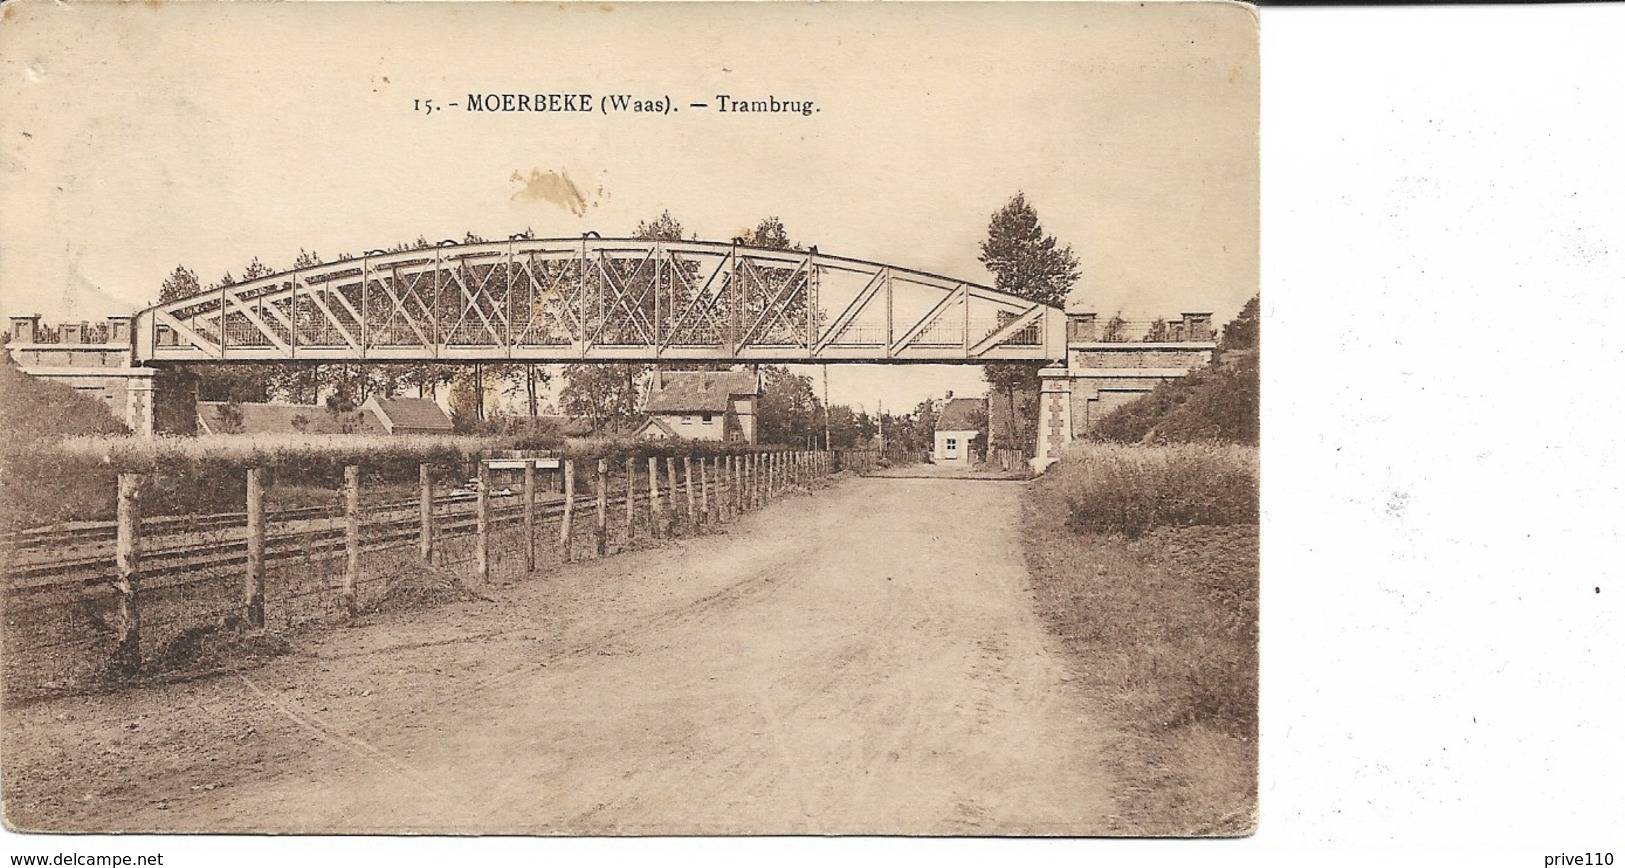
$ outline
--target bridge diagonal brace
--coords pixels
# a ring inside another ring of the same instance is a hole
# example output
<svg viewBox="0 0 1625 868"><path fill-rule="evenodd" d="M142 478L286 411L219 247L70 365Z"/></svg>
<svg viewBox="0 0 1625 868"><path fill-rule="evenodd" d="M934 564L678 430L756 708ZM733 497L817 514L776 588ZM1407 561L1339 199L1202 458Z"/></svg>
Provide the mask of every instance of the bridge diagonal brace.
<svg viewBox="0 0 1625 868"><path fill-rule="evenodd" d="M708 278L702 283L689 303L673 322L672 335L675 337L677 331L692 314L697 327L700 318L710 314L725 293L730 276L722 274L728 263L728 257L718 257L716 266L712 269Z"/></svg>
<svg viewBox="0 0 1625 868"><path fill-rule="evenodd" d="M628 300L630 293L620 281L611 273L612 269L605 268L605 258L601 253L597 263L601 283L609 285L616 303L626 314L627 321L634 327L644 340L652 343L654 339L650 328L646 327L640 315L635 308ZM650 260L653 254L652 248L628 276L628 280L636 280ZM598 328L593 336L592 343L598 344L609 323L607 316L598 324ZM641 304L643 297L647 295L646 291L638 297L637 303Z"/></svg>
<svg viewBox="0 0 1625 868"><path fill-rule="evenodd" d="M154 312L155 322L166 325L191 342L202 351L216 358L222 358L221 348L211 339L205 337L199 332L184 324L178 319L163 310L158 310Z"/></svg>
<svg viewBox="0 0 1625 868"><path fill-rule="evenodd" d="M919 320L900 338L893 342L889 349L889 354L894 355L906 348L919 334L923 332L956 303L969 303L964 284L960 284L953 290L944 294L943 298L926 314Z"/></svg>
<svg viewBox="0 0 1625 868"><path fill-rule="evenodd" d="M786 322L783 313L795 296L798 285L804 289L807 285L805 278L811 261L810 255L805 261L787 275L780 285L776 287L754 275L756 268L750 269L754 281L766 291L772 293L769 303L758 316L753 324L742 334L738 344L742 347L748 345L753 341L763 325L771 318L777 316L780 322Z"/></svg>
<svg viewBox="0 0 1625 868"><path fill-rule="evenodd" d="M814 348L814 354L822 353L828 346L834 343L857 318L879 292L887 278L885 268L876 271L862 290L853 299L825 332Z"/></svg>
<svg viewBox="0 0 1625 868"><path fill-rule="evenodd" d="M350 348L359 352L361 348L361 344L351 332L334 314L323 297L331 292L330 285L324 284L319 290L313 286L308 287L309 291L306 295L344 339ZM343 301L342 294L337 295ZM349 307L346 300L346 307Z"/></svg>
<svg viewBox="0 0 1625 868"><path fill-rule="evenodd" d="M539 316L533 308L526 326L517 342L522 344L524 340L535 328L538 322L545 324L547 305L556 301L566 330L573 334L583 332L584 326L573 305L581 288L565 285L566 270L561 269L544 281L537 276L535 269L535 259L533 254L520 264L522 271L527 274L538 291L533 301L533 305L540 303L542 312Z"/></svg>
<svg viewBox="0 0 1625 868"><path fill-rule="evenodd" d="M390 281L378 281L380 285L392 302L392 312L385 318L384 323L386 327L398 315L402 315L403 320L418 338L425 348L432 348L432 343L424 332L420 329L412 316L406 314L405 307L405 299L407 295L396 294L393 284L400 282L399 269L392 269ZM407 288L406 293L411 294L415 292L416 277L411 287Z"/></svg>
<svg viewBox="0 0 1625 868"><path fill-rule="evenodd" d="M468 318L468 313L471 309L478 317L481 323L496 345L501 345L501 336L478 303L475 292L470 289L464 279L462 272L465 267L462 263L458 263L458 267L451 269L449 273L456 284L463 299L466 303L451 329L454 333Z"/></svg>
<svg viewBox="0 0 1625 868"><path fill-rule="evenodd" d="M972 357L979 357L1001 344L1043 317L1047 307L1036 303L1033 306L1007 324L968 348L967 354Z"/></svg>
<svg viewBox="0 0 1625 868"><path fill-rule="evenodd" d="M253 324L255 328L275 346L284 353L291 353L291 346L279 338L273 333L269 325L254 311L252 306L245 303L234 293L227 293L226 297L230 308L241 314Z"/></svg>

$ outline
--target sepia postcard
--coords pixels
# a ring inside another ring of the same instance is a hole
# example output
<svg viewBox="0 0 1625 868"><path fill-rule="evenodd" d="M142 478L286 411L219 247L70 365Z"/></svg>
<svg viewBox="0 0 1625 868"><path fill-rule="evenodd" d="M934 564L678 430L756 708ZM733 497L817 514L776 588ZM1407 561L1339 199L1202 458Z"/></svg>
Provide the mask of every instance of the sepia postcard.
<svg viewBox="0 0 1625 868"><path fill-rule="evenodd" d="M18 3L0 6L0 426L0 640L0 800L17 840L51 833L465 835L1245 836L1256 829L1258 765L1259 69L1257 9L1242 3Z"/></svg>

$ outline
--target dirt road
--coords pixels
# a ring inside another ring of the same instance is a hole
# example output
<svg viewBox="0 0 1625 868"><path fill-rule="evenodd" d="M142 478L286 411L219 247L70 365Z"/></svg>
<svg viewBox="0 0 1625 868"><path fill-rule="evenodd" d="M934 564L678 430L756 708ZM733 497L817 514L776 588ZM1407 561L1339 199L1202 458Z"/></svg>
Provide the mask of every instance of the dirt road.
<svg viewBox="0 0 1625 868"><path fill-rule="evenodd" d="M681 834L690 833L1085 834L1107 832L1111 789L1098 754L1106 736L1069 680L1062 653L1036 617L1016 533L1020 487L1011 483L870 478L778 502L714 535L580 565L490 591L492 599L374 617L360 625L294 636L298 652L244 673L105 696L52 701L6 710L4 763L7 818L14 826L64 830Z"/></svg>

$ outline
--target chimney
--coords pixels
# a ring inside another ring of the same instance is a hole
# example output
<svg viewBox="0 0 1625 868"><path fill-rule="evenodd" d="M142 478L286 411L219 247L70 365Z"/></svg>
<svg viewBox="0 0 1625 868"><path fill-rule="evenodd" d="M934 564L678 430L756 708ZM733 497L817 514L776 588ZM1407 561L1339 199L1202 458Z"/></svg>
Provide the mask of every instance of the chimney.
<svg viewBox="0 0 1625 868"><path fill-rule="evenodd" d="M35 314L10 317L10 334L12 341L25 344L31 344L37 342L40 315Z"/></svg>

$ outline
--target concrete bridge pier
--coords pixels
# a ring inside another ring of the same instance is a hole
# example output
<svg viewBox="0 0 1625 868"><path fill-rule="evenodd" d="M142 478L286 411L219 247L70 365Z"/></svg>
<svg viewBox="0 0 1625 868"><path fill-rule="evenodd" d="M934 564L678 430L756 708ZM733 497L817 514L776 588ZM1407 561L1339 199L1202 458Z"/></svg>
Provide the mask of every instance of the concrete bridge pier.
<svg viewBox="0 0 1625 868"><path fill-rule="evenodd" d="M38 315L11 316L6 349L22 371L34 377L66 385L83 395L100 400L138 436L155 435L155 399L157 370L132 366L130 315L108 316L105 323L65 323L54 329L42 326Z"/></svg>
<svg viewBox="0 0 1625 868"><path fill-rule="evenodd" d="M1040 386L1038 437L1035 456L1039 462L1046 464L1058 458L1061 450L1076 437L1072 422L1072 377L1064 364L1042 369L1039 374Z"/></svg>
<svg viewBox="0 0 1625 868"><path fill-rule="evenodd" d="M1041 370L1038 439L1035 462L1041 468L1057 458L1066 445L1084 436L1109 412L1153 390L1158 384L1183 377L1212 361L1217 347L1211 312L1187 312L1176 320L1131 322L1115 317L1102 325L1094 312L1068 312L1067 317L1067 348L1065 362Z"/></svg>

